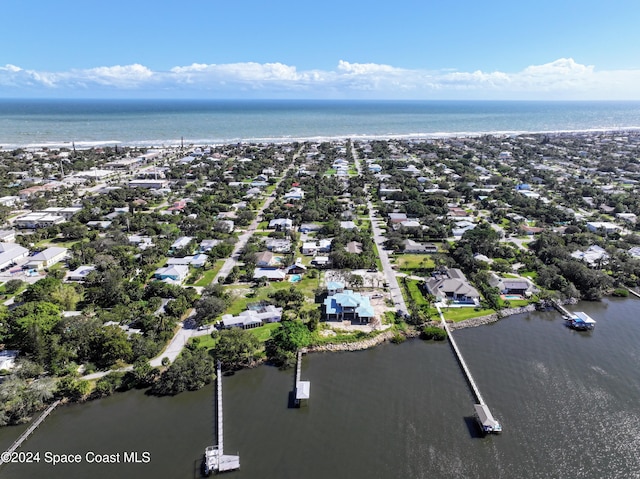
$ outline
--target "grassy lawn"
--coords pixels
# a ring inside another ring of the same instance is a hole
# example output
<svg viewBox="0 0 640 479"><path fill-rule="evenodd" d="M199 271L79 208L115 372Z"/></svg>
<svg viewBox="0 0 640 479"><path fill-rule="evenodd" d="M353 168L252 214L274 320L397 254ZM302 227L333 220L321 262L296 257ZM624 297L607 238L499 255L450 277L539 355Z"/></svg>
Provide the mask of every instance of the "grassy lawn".
<svg viewBox="0 0 640 479"><path fill-rule="evenodd" d="M208 286L212 281L215 276L220 270L226 260L220 259L216 261L212 269L205 271L204 275L195 283L195 286Z"/></svg>
<svg viewBox="0 0 640 479"><path fill-rule="evenodd" d="M520 274L521 276L529 278L535 282L535 281L537 277L537 272L533 271L529 271L525 272L521 272Z"/></svg>
<svg viewBox="0 0 640 479"><path fill-rule="evenodd" d="M336 169L332 168L330 168L325 172L325 176L335 175L337 171Z"/></svg>
<svg viewBox="0 0 640 479"><path fill-rule="evenodd" d="M402 271L407 271L411 272L417 270L430 270L435 268L435 263L430 255L418 254L402 254L395 257L395 262L398 266L398 269Z"/></svg>
<svg viewBox="0 0 640 479"><path fill-rule="evenodd" d="M451 320L455 322L458 322L473 318L478 317L489 315L495 313L495 311L491 309L482 309L477 312L475 308L467 307L463 307L461 308L443 308L442 310L445 320Z"/></svg>
<svg viewBox="0 0 640 479"><path fill-rule="evenodd" d="M373 249L375 256L376 265L379 271L382 271L382 265L381 261L379 257L379 253L377 245L374 242L373 244Z"/></svg>
<svg viewBox="0 0 640 479"><path fill-rule="evenodd" d="M250 329L249 331L257 337L261 342L265 342L271 338L272 332L280 327L280 323L269 323L265 325L257 328Z"/></svg>
<svg viewBox="0 0 640 479"><path fill-rule="evenodd" d="M260 342L265 342L270 338L273 331L280 327L280 323L268 323L266 325L248 330L252 334L253 334L258 338ZM198 343L198 347L209 351L215 347L218 341L218 338L212 338L211 335L205 335L194 338L190 338L190 342L193 343L194 341Z"/></svg>
<svg viewBox="0 0 640 479"><path fill-rule="evenodd" d="M199 348L203 348L209 350L210 350L215 347L216 344L218 340L217 338L215 339L210 336L212 335L203 335L205 336L200 336L196 338L191 338L189 342L193 343L195 339L197 343Z"/></svg>
<svg viewBox="0 0 640 479"><path fill-rule="evenodd" d="M418 280L413 280L407 279L406 284L407 293L411 298L416 305L420 307L428 304L423 295L418 285Z"/></svg>
<svg viewBox="0 0 640 479"><path fill-rule="evenodd" d="M70 248L75 244L80 242L84 240L66 240L62 238L55 238L53 239L49 239L43 240L37 243L36 244L36 248L45 248L53 246L58 247Z"/></svg>
<svg viewBox="0 0 640 479"><path fill-rule="evenodd" d="M530 303L529 302L528 300L505 300L499 299L501 306L506 307L505 305L505 301L509 301L509 307L513 308L518 307L526 306Z"/></svg>
<svg viewBox="0 0 640 479"><path fill-rule="evenodd" d="M312 309L318 306L308 300L314 300L314 292L319 286L320 278L310 278L306 275L302 280L296 283L291 283L287 281L277 282L273 282L266 286L257 289L253 288L248 285L237 285L228 287L228 289L234 296L232 304L225 312L225 314L237 315L241 312L247 309L247 304L269 300L269 295L279 290L288 289L292 286L301 291L307 299L307 304L306 302L302 309Z"/></svg>

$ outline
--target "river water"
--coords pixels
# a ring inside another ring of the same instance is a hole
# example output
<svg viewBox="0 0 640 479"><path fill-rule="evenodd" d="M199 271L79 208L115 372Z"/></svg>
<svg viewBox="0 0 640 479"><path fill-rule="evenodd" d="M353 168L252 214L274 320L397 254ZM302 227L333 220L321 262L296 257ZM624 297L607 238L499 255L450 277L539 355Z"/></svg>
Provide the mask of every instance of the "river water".
<svg viewBox="0 0 640 479"><path fill-rule="evenodd" d="M453 332L488 405L505 428L501 436L481 437L473 418L473 397L448 344L412 340L400 345L387 344L357 353L312 354L304 357L302 377L311 381L311 400L306 408L288 409L288 394L293 384L293 373L265 366L224 377L225 452L240 455L242 468L227 477L240 479L391 478L640 478L640 299L611 300L580 304L572 309L586 311L599 322L593 332L577 332L566 328L556 312L517 315L487 326ZM136 390L94 402L58 408L20 450L42 453L40 464L3 465L0 474L4 478L198 478L202 449L213 442L213 386L202 390L169 398L154 398ZM89 464L85 452L111 453L126 452L150 453L149 463ZM51 466L43 461L45 452L82 454L82 464ZM4 449L19 433L19 429L0 429L0 447Z"/></svg>

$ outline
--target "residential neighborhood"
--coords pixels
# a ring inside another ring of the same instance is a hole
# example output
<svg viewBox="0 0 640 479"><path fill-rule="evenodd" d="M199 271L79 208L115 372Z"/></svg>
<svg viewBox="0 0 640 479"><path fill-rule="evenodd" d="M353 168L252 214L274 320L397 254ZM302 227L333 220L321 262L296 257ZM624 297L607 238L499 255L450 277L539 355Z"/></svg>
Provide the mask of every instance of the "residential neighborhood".
<svg viewBox="0 0 640 479"><path fill-rule="evenodd" d="M439 310L451 324L524 307L537 307L551 299L579 298L593 301L637 287L640 276L640 250L638 186L640 179L640 134L636 132L592 132L517 136L495 135L440 139L341 140L273 144L259 143L161 148L97 148L82 150L31 148L0 152L0 292L3 304L0 316L0 345L18 362L23 361L66 381L58 382L58 394L77 397L109 392L109 385L85 378L135 366L173 362L185 346L206 353L219 349L229 330L258 340L250 359L286 363L292 361L291 339L304 328L304 347L329 343L336 337L348 342L384 334L401 336L435 322ZM174 356L167 355L174 341L183 341ZM158 379L151 372L145 381L152 383Z"/></svg>

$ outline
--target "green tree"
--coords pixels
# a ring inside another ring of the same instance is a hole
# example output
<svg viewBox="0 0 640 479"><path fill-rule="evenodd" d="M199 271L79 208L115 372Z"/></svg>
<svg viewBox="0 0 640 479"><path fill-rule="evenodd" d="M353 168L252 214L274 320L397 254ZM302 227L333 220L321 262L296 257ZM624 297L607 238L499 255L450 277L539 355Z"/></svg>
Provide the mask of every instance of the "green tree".
<svg viewBox="0 0 640 479"><path fill-rule="evenodd" d="M208 384L215 379L215 368L213 360L204 349L195 349L185 348L177 359L162 374L159 379L152 388L152 393L160 395L174 395L187 390L196 390L201 388Z"/></svg>
<svg viewBox="0 0 640 479"><path fill-rule="evenodd" d="M311 333L305 324L298 320L289 320L281 322L281 327L276 330L266 344L266 351L268 359L273 363L281 367L288 367L294 364L295 358L295 353L300 349L310 345L312 338Z"/></svg>
<svg viewBox="0 0 640 479"><path fill-rule="evenodd" d="M59 305L44 301L39 302L29 302L19 306L12 311L11 318L12 343L24 352L33 356L34 361L41 365L44 365L48 354L48 347L49 337L55 327L61 319L61 311Z"/></svg>
<svg viewBox="0 0 640 479"><path fill-rule="evenodd" d="M100 327L93 339L93 353L94 351L93 362L99 367L109 367L120 360L126 363L131 362L133 355L132 346L125 332L117 326Z"/></svg>
<svg viewBox="0 0 640 479"><path fill-rule="evenodd" d="M238 369L245 366L249 366L254 360L261 347L261 343L256 336L249 331L236 328L225 330L220 332L218 341L212 352L214 357L222 362L224 369Z"/></svg>

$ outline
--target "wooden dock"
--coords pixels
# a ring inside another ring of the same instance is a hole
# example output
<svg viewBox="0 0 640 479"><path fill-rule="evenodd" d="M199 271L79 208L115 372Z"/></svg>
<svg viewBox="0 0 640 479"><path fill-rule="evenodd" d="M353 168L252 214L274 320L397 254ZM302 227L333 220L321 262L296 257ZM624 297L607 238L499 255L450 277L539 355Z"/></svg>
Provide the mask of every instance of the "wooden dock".
<svg viewBox="0 0 640 479"><path fill-rule="evenodd" d="M203 463L204 474L208 475L215 471L215 473L235 470L240 468L240 464L239 455L224 455L223 432L223 411L222 388L222 371L220 361L218 361L216 373L217 395L216 393L217 446L210 446L205 449L204 464Z"/></svg>
<svg viewBox="0 0 640 479"><path fill-rule="evenodd" d="M8 453L9 455L16 451L28 438L46 418L60 403L60 400L57 400L49 406L29 427L26 431L21 434L18 438L5 453L0 458L0 466L5 462L2 458Z"/></svg>
<svg viewBox="0 0 640 479"><path fill-rule="evenodd" d="M565 319L571 318L573 315L565 308L561 305L555 300L551 300L551 302L555 308L557 310L562 314Z"/></svg>
<svg viewBox="0 0 640 479"><path fill-rule="evenodd" d="M484 400L476 383L472 375L449 327L445 320L440 308L436 306L443 326L456 357L461 367L477 403L475 408L478 419L485 432L501 432L502 428L499 422L493 418L488 406Z"/></svg>
<svg viewBox="0 0 640 479"><path fill-rule="evenodd" d="M640 293L636 292L636 291L629 288L626 288L629 292L630 293L635 296L639 298L640 298Z"/></svg>
<svg viewBox="0 0 640 479"><path fill-rule="evenodd" d="M302 355L307 351L303 349L297 352L297 359L295 375L294 390L294 403L296 407L300 407L303 402L308 400L310 396L310 381L301 381Z"/></svg>

